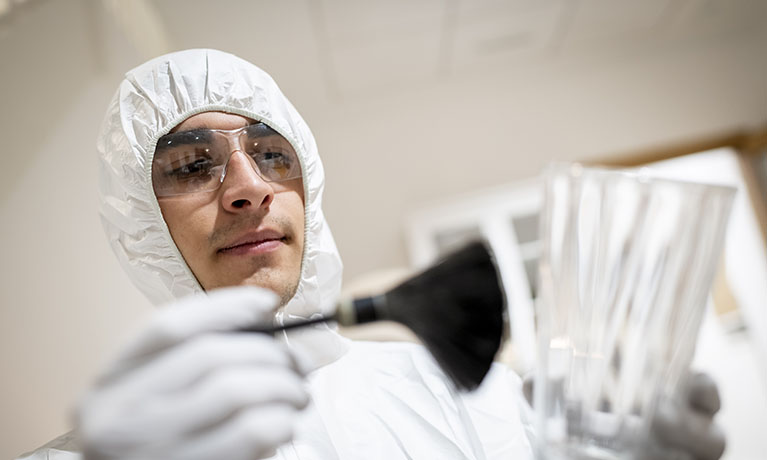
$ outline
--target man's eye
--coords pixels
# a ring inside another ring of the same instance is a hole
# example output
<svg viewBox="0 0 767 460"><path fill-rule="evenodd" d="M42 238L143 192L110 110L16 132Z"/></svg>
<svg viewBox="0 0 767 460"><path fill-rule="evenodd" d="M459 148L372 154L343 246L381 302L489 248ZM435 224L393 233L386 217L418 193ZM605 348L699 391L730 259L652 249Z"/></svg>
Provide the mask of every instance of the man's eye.
<svg viewBox="0 0 767 460"><path fill-rule="evenodd" d="M210 159L206 158L199 158L170 170L167 174L176 179L180 180L204 176L210 174L212 167L212 163Z"/></svg>
<svg viewBox="0 0 767 460"><path fill-rule="evenodd" d="M284 154L280 152L267 152L260 154L262 161L269 162L279 163L284 162L289 162L288 157Z"/></svg>
<svg viewBox="0 0 767 460"><path fill-rule="evenodd" d="M269 174L272 180L286 177L292 169L293 165L293 161L292 157L280 152L270 151L257 154L256 162L262 173Z"/></svg>

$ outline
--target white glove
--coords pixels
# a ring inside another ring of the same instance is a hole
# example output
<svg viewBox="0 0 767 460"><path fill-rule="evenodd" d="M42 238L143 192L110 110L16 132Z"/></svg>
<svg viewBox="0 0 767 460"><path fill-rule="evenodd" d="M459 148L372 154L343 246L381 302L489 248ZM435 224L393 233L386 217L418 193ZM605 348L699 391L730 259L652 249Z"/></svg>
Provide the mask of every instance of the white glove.
<svg viewBox="0 0 767 460"><path fill-rule="evenodd" d="M278 446L292 439L297 412L308 404L308 396L302 384L303 373L295 358L284 346L265 334L227 332L243 327L271 323L279 298L267 290L240 287L214 291L207 295L188 298L157 312L147 328L143 330L83 398L77 410L78 430L85 460L114 459L251 459L272 456Z"/></svg>
<svg viewBox="0 0 767 460"><path fill-rule="evenodd" d="M651 439L648 444L642 446L640 456L641 460L718 460L724 452L726 441L724 433L714 420L714 416L719 410L721 405L718 390L714 381L706 374L699 373L690 375L686 385L675 399L661 401L650 424ZM534 387L533 372L524 378L522 390L526 400L532 406ZM601 412L600 422L606 426L611 425L618 426L620 421L608 412ZM623 435L629 436L633 432L629 428ZM624 422L629 426L633 425L630 420ZM618 431L616 428L605 431Z"/></svg>
<svg viewBox="0 0 767 460"><path fill-rule="evenodd" d="M706 374L698 373L690 376L679 398L661 403L652 421L651 428L654 440L661 448L669 453L665 458L680 458L700 460L717 460L722 456L726 444L724 432L713 420L715 414L719 411L721 404L717 387L714 381Z"/></svg>

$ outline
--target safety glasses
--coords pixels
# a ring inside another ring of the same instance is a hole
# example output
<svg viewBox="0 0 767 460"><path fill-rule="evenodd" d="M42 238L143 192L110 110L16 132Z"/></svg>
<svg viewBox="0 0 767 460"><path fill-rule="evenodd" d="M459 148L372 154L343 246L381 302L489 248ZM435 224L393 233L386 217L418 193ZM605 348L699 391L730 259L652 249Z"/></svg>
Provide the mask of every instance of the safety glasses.
<svg viewBox="0 0 767 460"><path fill-rule="evenodd" d="M301 169L298 157L291 144L281 135L263 123L258 123L232 130L206 129L198 129L168 134L158 140L152 167L153 188L157 197L165 197L218 190L225 177L228 162L233 152L241 151L250 157L255 171L264 181L274 183L275 191L285 187L280 182L301 178Z"/></svg>

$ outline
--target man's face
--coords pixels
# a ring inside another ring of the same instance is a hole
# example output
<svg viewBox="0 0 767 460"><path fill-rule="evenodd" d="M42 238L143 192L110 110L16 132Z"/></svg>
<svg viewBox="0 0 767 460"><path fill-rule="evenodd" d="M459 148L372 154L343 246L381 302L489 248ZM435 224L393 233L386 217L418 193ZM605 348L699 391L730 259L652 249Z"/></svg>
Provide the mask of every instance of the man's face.
<svg viewBox="0 0 767 460"><path fill-rule="evenodd" d="M158 198L159 205L174 241L189 266L205 290L228 286L249 285L270 289L281 296L283 304L292 298L298 285L304 241L304 200L302 179L298 178L278 183L266 182L257 174L252 158L240 151L236 141L232 141L226 174L220 188L214 191L198 192ZM189 117L171 132L180 132L203 128L231 130L250 125L256 121L241 116L219 112L206 112Z"/></svg>

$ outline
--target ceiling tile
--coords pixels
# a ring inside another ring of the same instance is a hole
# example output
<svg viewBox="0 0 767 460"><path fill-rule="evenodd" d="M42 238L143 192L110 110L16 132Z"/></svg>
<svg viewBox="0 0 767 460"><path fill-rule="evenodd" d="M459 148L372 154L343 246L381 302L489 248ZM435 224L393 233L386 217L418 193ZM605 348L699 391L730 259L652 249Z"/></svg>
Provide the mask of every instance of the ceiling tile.
<svg viewBox="0 0 767 460"><path fill-rule="evenodd" d="M545 9L557 6L561 6L564 2L572 0L457 0L458 4L458 13L462 21L470 21L477 18L483 19L490 15L513 13L522 13L528 11Z"/></svg>
<svg viewBox="0 0 767 460"><path fill-rule="evenodd" d="M673 32L676 36L725 35L741 32L759 27L763 29L767 26L767 1L761 0L730 0L726 2L710 0L692 0L686 2L673 26Z"/></svg>
<svg viewBox="0 0 767 460"><path fill-rule="evenodd" d="M402 33L406 35L421 32L436 33L441 29L444 19L446 0L391 0L387 1L373 0L321 0L322 17L328 37L332 45L343 46L351 42L376 42L395 38Z"/></svg>
<svg viewBox="0 0 767 460"><path fill-rule="evenodd" d="M480 9L474 2L464 1L462 5L471 4L471 7L462 7L460 11L452 40L451 69L456 70L488 65L505 65L523 57L538 56L545 54L552 37L557 29L562 11L562 2L558 1L543 2L532 7L527 1L503 2L484 0L486 8Z"/></svg>
<svg viewBox="0 0 767 460"><path fill-rule="evenodd" d="M326 38L328 58L331 62L332 78L341 95L349 95L430 80L435 77L441 49L445 16L445 0L435 0L417 1L397 0L385 2L377 1L323 0L320 10L321 34Z"/></svg>
<svg viewBox="0 0 767 460"><path fill-rule="evenodd" d="M197 47L214 48L233 53L263 68L272 75L287 95L293 99L308 98L325 98L327 93L317 48L316 35L310 11L305 1L299 0L265 1L219 0L215 2L200 0L157 0L156 5L174 48L181 49Z"/></svg>
<svg viewBox="0 0 767 460"><path fill-rule="evenodd" d="M393 34L384 39L372 42L352 43L332 48L331 57L338 88L342 94L350 95L386 87L399 86L431 80L436 76L440 52L440 35L438 30L430 30L419 33L403 34Z"/></svg>
<svg viewBox="0 0 767 460"><path fill-rule="evenodd" d="M572 21L568 27L568 41L584 41L615 40L635 34L646 34L662 24L664 15L671 6L671 2L680 0L616 0L612 1L598 0L581 0Z"/></svg>

